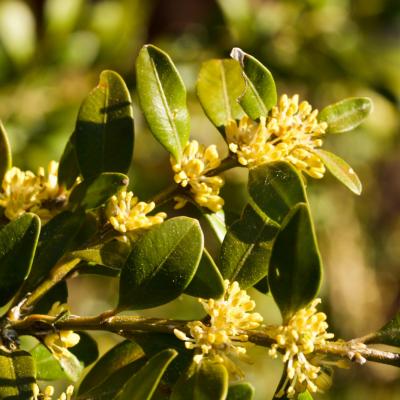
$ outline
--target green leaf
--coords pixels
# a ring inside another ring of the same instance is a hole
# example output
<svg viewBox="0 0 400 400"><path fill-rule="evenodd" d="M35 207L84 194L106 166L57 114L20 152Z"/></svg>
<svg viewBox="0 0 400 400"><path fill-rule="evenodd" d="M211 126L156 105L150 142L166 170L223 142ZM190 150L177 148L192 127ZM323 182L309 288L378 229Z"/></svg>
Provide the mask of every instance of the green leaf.
<svg viewBox="0 0 400 400"><path fill-rule="evenodd" d="M313 400L313 398L309 392L307 391L305 391L299 394L297 399L300 400Z"/></svg>
<svg viewBox="0 0 400 400"><path fill-rule="evenodd" d="M42 380L51 380L66 379L67 377L65 373L62 369L58 361L54 357L52 353L42 344L38 343L30 352L35 362L37 373L37 379Z"/></svg>
<svg viewBox="0 0 400 400"><path fill-rule="evenodd" d="M0 230L0 306L4 306L12 299L19 289L28 275L31 267L40 231L40 219L35 214L27 213L17 219L10 222L4 228Z"/></svg>
<svg viewBox="0 0 400 400"><path fill-rule="evenodd" d="M293 206L301 202L307 202L304 185L301 177L294 167L285 162L278 161L261 165L249 170L248 190L250 197L250 203L261 216L266 216L279 224L281 224L284 219Z"/></svg>
<svg viewBox="0 0 400 400"><path fill-rule="evenodd" d="M79 205L85 209L94 209L104 204L109 198L128 185L129 179L126 175L118 173L102 173L91 182L85 181L81 183L72 191L70 201L72 204Z"/></svg>
<svg viewBox="0 0 400 400"><path fill-rule="evenodd" d="M207 212L203 212L202 215L212 229L219 242L222 243L226 234L225 214L223 210L219 210L221 211L214 213Z"/></svg>
<svg viewBox="0 0 400 400"><path fill-rule="evenodd" d="M228 392L228 373L224 365L206 360L204 360L198 365L194 363L187 373L180 378L174 387L171 396L171 400L185 400L189 399L196 400L225 400Z"/></svg>
<svg viewBox="0 0 400 400"><path fill-rule="evenodd" d="M152 395L161 379L166 369L171 362L178 354L174 349L166 349L154 356L134 375L126 383L122 391L117 398L117 400L147 400L151 399Z"/></svg>
<svg viewBox="0 0 400 400"><path fill-rule="evenodd" d="M64 185L67 189L71 188L76 181L76 179L80 174L79 164L76 153L75 144L75 131L69 139L64 150L62 155L60 159L58 171L58 182L62 185Z"/></svg>
<svg viewBox="0 0 400 400"><path fill-rule="evenodd" d="M192 296L202 298L218 298L222 296L224 292L224 284L223 279L213 259L205 248L195 275L189 285L185 290L185 293Z"/></svg>
<svg viewBox="0 0 400 400"><path fill-rule="evenodd" d="M378 331L373 335L372 335L370 340L366 341L369 343L378 343L383 344L400 347L400 311L395 317L386 324Z"/></svg>
<svg viewBox="0 0 400 400"><path fill-rule="evenodd" d="M57 353L53 352L53 356L56 358L59 363L61 368L64 372L67 378L73 382L77 382L80 378L84 367L80 361L71 351L64 348L63 353Z"/></svg>
<svg viewBox="0 0 400 400"><path fill-rule="evenodd" d="M245 84L241 72L240 64L236 60L222 59L224 60L217 59L203 62L199 75L197 83L197 94L201 104L206 114L213 124L218 128L223 128L231 120L240 119L244 113L237 100L242 94L245 88Z"/></svg>
<svg viewBox="0 0 400 400"><path fill-rule="evenodd" d="M132 159L134 139L133 109L129 92L122 78L115 72L107 70L101 73L99 83L83 102L79 112L75 130L75 139L76 153L81 173L85 179L92 179L103 172L118 172L127 173Z"/></svg>
<svg viewBox="0 0 400 400"><path fill-rule="evenodd" d="M79 396L90 391L99 386L115 373L119 373L123 368L135 361L143 357L144 353L140 346L132 340L125 340L115 346L102 356L84 378L79 387L78 392Z"/></svg>
<svg viewBox="0 0 400 400"><path fill-rule="evenodd" d="M43 297L41 297L37 303L36 303L30 313L37 314L47 314L50 309L55 302L67 303L68 297L68 292L67 285L65 281L60 281L48 291L46 293Z"/></svg>
<svg viewBox="0 0 400 400"><path fill-rule="evenodd" d="M254 57L244 52L239 48L232 48L231 57L239 62L242 66L244 79L246 84L245 90L239 100L241 106L251 119L256 120L262 116L265 117L268 115L268 111L277 103L277 95L275 83L271 73L267 68Z"/></svg>
<svg viewBox="0 0 400 400"><path fill-rule="evenodd" d="M368 98L361 97L359 98L356 97L352 98L348 98L328 106L321 111L319 115L319 120L327 122L328 124L327 133L340 133L349 131L360 125L365 118L369 115L372 109L372 101Z"/></svg>
<svg viewBox="0 0 400 400"><path fill-rule="evenodd" d="M80 212L74 213L66 211L59 214L52 219L42 228L35 256L29 276L24 286L24 291L30 291L48 275L50 271L69 248L80 228L84 219L84 215Z"/></svg>
<svg viewBox="0 0 400 400"><path fill-rule="evenodd" d="M140 309L154 307L168 302L179 296L186 288L196 272L203 250L203 235L197 220L186 217L177 217L164 222L143 235L137 242L121 272L119 298L119 308Z"/></svg>
<svg viewBox="0 0 400 400"><path fill-rule="evenodd" d="M29 400L33 395L33 386L36 381L36 374L35 365L33 359L29 353L21 350L9 351L2 347L0 347L0 399L8 399Z"/></svg>
<svg viewBox="0 0 400 400"><path fill-rule="evenodd" d="M99 353L97 343L88 333L80 331L75 331L80 337L78 344L70 348L70 352L76 356L79 360L86 367L96 361L99 356Z"/></svg>
<svg viewBox="0 0 400 400"><path fill-rule="evenodd" d="M170 57L163 51L152 45L146 45L141 49L136 62L137 89L140 104L148 124L155 138L173 155L176 160L180 160L184 148L188 141L190 133L190 118L186 104L186 90L183 81L179 74Z"/></svg>
<svg viewBox="0 0 400 400"><path fill-rule="evenodd" d="M272 224L270 220L264 220L256 213L252 207L248 205L244 210L241 219L232 224L227 233L221 247L220 262L220 270L224 278L233 281L237 281L242 289L246 289L254 285L267 275L272 246L279 229L276 224Z"/></svg>
<svg viewBox="0 0 400 400"><path fill-rule="evenodd" d="M5 174L10 167L11 169L12 161L11 150L6 131L2 123L0 121L0 186L2 181Z"/></svg>
<svg viewBox="0 0 400 400"><path fill-rule="evenodd" d="M312 222L309 210L306 204L302 203L295 206L284 222L274 244L269 269L269 281L271 293L280 309L284 320L287 321L296 311L310 303L314 298L318 292L320 284L322 272L322 265Z"/></svg>
<svg viewBox="0 0 400 400"><path fill-rule="evenodd" d="M233 384L229 386L228 394L226 399L229 400L252 400L254 396L255 392L254 388L250 383L246 382L242 382L234 384Z"/></svg>
<svg viewBox="0 0 400 400"><path fill-rule="evenodd" d="M360 195L362 190L362 185L357 175L351 167L342 159L336 155L332 153L325 150L312 150L322 161L326 167L332 174L335 177L347 187L355 194Z"/></svg>

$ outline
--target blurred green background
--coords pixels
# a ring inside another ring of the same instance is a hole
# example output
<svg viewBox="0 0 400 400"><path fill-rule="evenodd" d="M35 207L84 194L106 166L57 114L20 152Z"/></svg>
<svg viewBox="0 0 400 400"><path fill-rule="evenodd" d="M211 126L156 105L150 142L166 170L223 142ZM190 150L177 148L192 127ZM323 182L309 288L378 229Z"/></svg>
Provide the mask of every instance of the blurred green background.
<svg viewBox="0 0 400 400"><path fill-rule="evenodd" d="M151 42L168 52L176 63L189 90L189 106L192 118L192 136L207 144L217 143L222 153L226 154L226 148L218 133L204 115L194 93L196 79L202 60L228 57L231 48L237 46L261 60L272 72L277 82L278 93L299 94L318 108L348 96L370 96L374 103L374 112L362 127L352 132L327 138L324 144L346 159L358 173L364 185L363 193L359 199L328 175L321 181L309 181L308 186L325 268L325 278L321 294L331 326L337 337L347 339L363 335L378 328L394 315L400 305L400 25L400 2L396 0L151 0L88 1L77 0L0 0L0 116L10 136L14 155L14 164L25 169L33 169L59 158L67 139L73 130L80 103L97 81L98 75L103 69L112 69L124 76L135 101L134 59L143 44ZM333 399L400 400L399 371L393 367L370 365L336 373L333 390L317 398ZM143 200L171 182L167 154L148 132L139 109L135 105L136 142L131 177L131 187ZM69 284L72 312L84 314L93 314L112 306L115 299L116 284L107 278L78 277ZM242 367L249 370L247 377L257 388L257 399L269 399L280 374L280 362L268 360L265 350L254 353L255 365ZM227 184L224 190L227 211L239 213L245 201L246 170L234 170L226 174ZM184 298L147 314L193 318L200 312L196 301ZM272 300L254 291L254 295L267 323L280 321ZM103 351L113 343L113 337L102 335L99 340Z"/></svg>

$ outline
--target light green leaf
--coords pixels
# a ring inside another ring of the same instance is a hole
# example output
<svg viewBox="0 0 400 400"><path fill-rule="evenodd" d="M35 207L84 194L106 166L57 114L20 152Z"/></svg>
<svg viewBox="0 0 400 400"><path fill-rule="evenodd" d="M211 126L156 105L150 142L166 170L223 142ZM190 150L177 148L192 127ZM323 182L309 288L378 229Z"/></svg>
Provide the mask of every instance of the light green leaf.
<svg viewBox="0 0 400 400"><path fill-rule="evenodd" d="M75 141L76 153L81 173L85 179L93 179L103 172L116 172L127 173L132 159L134 139L133 109L129 92L122 78L115 72L107 70L101 73L99 83L83 102L79 112L75 130Z"/></svg>
<svg viewBox="0 0 400 400"><path fill-rule="evenodd" d="M150 400L167 367L178 354L174 349L166 349L154 356L134 375L128 380L120 394L118 395L117 400Z"/></svg>
<svg viewBox="0 0 400 400"><path fill-rule="evenodd" d="M102 356L84 378L79 387L78 393L80 398L84 394L99 386L111 376L116 373L118 374L123 368L144 356L144 352L138 344L130 340L125 340L115 346Z"/></svg>
<svg viewBox="0 0 400 400"><path fill-rule="evenodd" d="M271 292L282 314L284 320L287 321L296 311L310 303L318 293L321 279L322 269L322 265L312 222L309 210L306 204L301 203L294 207L282 225L281 229L275 241L269 267L269 283Z"/></svg>
<svg viewBox="0 0 400 400"><path fill-rule="evenodd" d="M372 103L369 98L361 97L359 98L356 97L352 98L348 98L328 106L321 111L318 118L320 121L324 121L328 123L327 133L340 133L349 131L355 128L362 123L363 120L369 115L372 110Z"/></svg>
<svg viewBox="0 0 400 400"><path fill-rule="evenodd" d="M248 205L244 210L241 219L232 224L227 233L221 247L220 262L220 269L224 278L233 281L237 281L243 290L254 285L267 275L268 271L268 266L274 240L279 230L278 226L270 221L264 220Z"/></svg>
<svg viewBox="0 0 400 400"><path fill-rule="evenodd" d="M362 185L357 175L351 167L342 159L336 155L332 153L325 150L314 150L313 152L321 159L326 167L332 174L335 177L347 187L355 194L360 195L362 190Z"/></svg>
<svg viewBox="0 0 400 400"><path fill-rule="evenodd" d="M223 279L219 270L211 256L205 248L195 275L184 292L189 295L201 298L218 298L222 296L224 292L224 286Z"/></svg>
<svg viewBox="0 0 400 400"><path fill-rule="evenodd" d="M81 331L75 331L75 333L79 334L80 338L79 342L74 347L70 348L70 352L76 356L81 363L86 367L96 361L99 356L98 346L96 341L88 333Z"/></svg>
<svg viewBox="0 0 400 400"><path fill-rule="evenodd" d="M246 382L238 382L240 383L236 383L229 386L228 394L226 400L252 400L254 396L255 392L254 388L250 383Z"/></svg>
<svg viewBox="0 0 400 400"><path fill-rule="evenodd" d="M62 353L52 352L53 356L58 362L62 370L65 374L67 378L73 382L77 382L80 379L84 366L76 356L69 350L65 348Z"/></svg>
<svg viewBox="0 0 400 400"><path fill-rule="evenodd" d="M197 82L197 94L201 104L207 116L216 127L222 129L231 120L240 119L244 113L237 100L241 96L245 88L245 84L238 61L226 59L221 60L217 59L204 62L202 65Z"/></svg>
<svg viewBox="0 0 400 400"><path fill-rule="evenodd" d="M37 379L42 380L51 380L66 379L67 377L65 373L62 369L58 361L54 357L52 353L42 344L37 344L30 352L34 360L36 366L37 374Z"/></svg>
<svg viewBox="0 0 400 400"><path fill-rule="evenodd" d="M8 399L29 400L33 395L33 387L36 381L36 372L33 359L29 353L23 350L7 351L4 347L0 347L0 399Z"/></svg>
<svg viewBox="0 0 400 400"><path fill-rule="evenodd" d="M212 362L204 359L199 365L193 364L186 374L181 377L174 387L171 396L171 400L185 400L189 399L194 400L225 400L228 392L228 372L223 364Z"/></svg>
<svg viewBox="0 0 400 400"><path fill-rule="evenodd" d="M80 174L79 163L77 157L75 145L75 133L73 133L69 139L65 147L62 155L60 159L58 171L58 180L60 184L65 186L68 189L70 189L76 181L76 179Z"/></svg>
<svg viewBox="0 0 400 400"><path fill-rule="evenodd" d="M121 308L140 309L158 306L172 300L180 295L186 288L196 272L203 250L203 235L197 220L186 217L178 217L168 220L160 225L156 226L151 230L143 235L137 242L121 272L119 306Z"/></svg>
<svg viewBox="0 0 400 400"><path fill-rule="evenodd" d="M186 103L186 90L183 81L179 74L170 57L163 51L152 45L146 45L141 50L138 56L136 63L137 91L141 107L151 130L156 139L173 155L176 160L180 160L184 148L188 141L190 133L190 119Z"/></svg>
<svg viewBox="0 0 400 400"><path fill-rule="evenodd" d="M400 347L400 311L395 317L386 324L378 331L373 335L371 335L371 339L366 342L371 343L379 343L394 346Z"/></svg>
<svg viewBox="0 0 400 400"><path fill-rule="evenodd" d="M281 224L284 219L293 206L301 202L307 202L305 190L302 178L296 170L289 164L285 162L278 161L270 163L264 164L249 170L248 190L250 197L250 203L259 214L265 217L266 216L279 224Z"/></svg>
<svg viewBox="0 0 400 400"><path fill-rule="evenodd" d="M225 214L223 210L218 211L217 213L204 212L202 214L205 220L206 219L212 229L220 243L222 243L223 240L226 234Z"/></svg>
<svg viewBox="0 0 400 400"><path fill-rule="evenodd" d="M6 131L3 125L0 120L0 187L4 176L8 169L11 168L12 162L11 150Z"/></svg>
<svg viewBox="0 0 400 400"><path fill-rule="evenodd" d="M27 213L17 219L12 221L0 230L0 306L4 306L12 299L19 289L28 275L30 270L35 252L40 230L40 219L35 214Z"/></svg>
<svg viewBox="0 0 400 400"><path fill-rule="evenodd" d="M313 400L313 398L309 392L307 391L305 391L301 393L298 396L298 400Z"/></svg>
<svg viewBox="0 0 400 400"><path fill-rule="evenodd" d="M244 79L246 84L245 90L239 100L241 106L251 119L256 120L262 116L265 117L268 115L268 111L277 103L277 95L275 83L273 78L271 72L254 57L244 52L239 48L232 48L231 57L239 62L242 66Z"/></svg>

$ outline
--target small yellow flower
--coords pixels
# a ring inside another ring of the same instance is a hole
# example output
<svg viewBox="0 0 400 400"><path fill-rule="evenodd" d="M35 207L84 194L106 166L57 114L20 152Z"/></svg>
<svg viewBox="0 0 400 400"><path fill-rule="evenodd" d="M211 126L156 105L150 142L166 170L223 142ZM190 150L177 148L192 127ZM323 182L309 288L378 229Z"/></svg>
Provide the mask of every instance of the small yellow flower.
<svg viewBox="0 0 400 400"><path fill-rule="evenodd" d="M189 349L195 349L197 354L194 357L194 361L199 364L205 356L215 362L223 363L232 374L242 376L241 372L228 357L231 355L241 358L245 358L246 348L241 344L247 341L248 337L241 332L244 330L252 330L259 327L263 319L259 313L253 312L255 307L255 303L248 295L245 290L241 290L237 282L231 283L226 279L224 295L219 300L211 299L199 299L205 310L210 317L210 322L206 324L200 321L194 321L187 324L190 331L190 337L180 330L175 329L174 332L177 337L185 342L185 347Z"/></svg>
<svg viewBox="0 0 400 400"><path fill-rule="evenodd" d="M283 352L283 360L286 364L287 379L278 397L282 397L285 393L290 399L299 391L303 391L307 389L311 392L316 392L321 390L323 385L328 386L322 377L326 378L326 374L321 376L324 372L321 366L325 365L322 357L313 354L318 346L322 346L335 335L327 332L328 325L326 322L326 315L322 312L317 312L316 306L322 301L316 298L310 305L298 311L292 316L287 325L271 328L271 333L275 339L276 343L272 345L269 351L269 355L275 358L278 356L278 351Z"/></svg>
<svg viewBox="0 0 400 400"><path fill-rule="evenodd" d="M21 171L18 167L13 167L7 171L3 179L0 194L0 206L4 208L4 214L10 220L16 219L26 212L33 212L37 214L41 217L42 221L46 222L59 212L67 203L69 192L58 184L58 163L54 161L50 161L46 175L44 168L40 167L37 175L30 171Z"/></svg>
<svg viewBox="0 0 400 400"><path fill-rule="evenodd" d="M194 199L199 205L208 208L214 212L220 211L224 203L223 199L219 196L219 192L224 183L223 179L218 176L207 176L208 173L219 166L221 162L217 149L215 145L211 145L206 148L194 140L187 144L183 152L183 156L179 162L175 160L172 156L170 160L174 173L175 171L174 179L176 183L183 187L189 186ZM176 198L177 203L175 208L180 208L184 206L187 201L181 197Z"/></svg>
<svg viewBox="0 0 400 400"><path fill-rule="evenodd" d="M142 228L148 228L154 225L162 223L167 216L165 212L160 212L153 216L146 216L156 207L154 202L147 203L145 202L139 202L138 198L134 197L133 193L122 190L118 194L111 197L106 207L106 216L114 229L122 233Z"/></svg>
<svg viewBox="0 0 400 400"><path fill-rule="evenodd" d="M34 384L33 391L33 395L32 400L52 400L54 395L55 390L53 386L46 386L42 393L39 387L37 384ZM73 385L69 385L66 390L66 391L61 394L58 398L58 400L71 400L73 395L74 389Z"/></svg>
<svg viewBox="0 0 400 400"><path fill-rule="evenodd" d="M306 101L299 103L299 96L295 95L290 98L286 95L282 95L278 104L273 107L270 114L267 118L261 117L258 124L245 115L238 123L232 119L225 128L226 137L230 151L237 155L239 163L249 167L253 167L266 162L279 161L287 161L300 170L315 178L322 178L325 172L325 166L318 156L314 153L314 149L320 148L322 144L321 136L325 134L327 123L317 121L318 110L313 110L310 104Z"/></svg>

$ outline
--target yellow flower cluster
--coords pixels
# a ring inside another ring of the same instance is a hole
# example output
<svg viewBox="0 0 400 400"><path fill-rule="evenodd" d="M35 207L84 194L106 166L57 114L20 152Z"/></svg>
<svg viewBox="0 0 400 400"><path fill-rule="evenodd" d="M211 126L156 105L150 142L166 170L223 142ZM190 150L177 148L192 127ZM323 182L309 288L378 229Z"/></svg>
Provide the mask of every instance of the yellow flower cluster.
<svg viewBox="0 0 400 400"><path fill-rule="evenodd" d="M138 198L134 197L133 193L122 190L118 194L111 197L106 206L106 216L114 229L122 233L142 228L148 228L154 225L162 223L167 216L165 212L160 212L153 216L146 216L156 207L154 202L147 203L145 202L139 202Z"/></svg>
<svg viewBox="0 0 400 400"><path fill-rule="evenodd" d="M183 187L190 186L190 191L193 196L195 201L201 206L208 208L215 213L220 210L224 203L223 199L219 196L219 192L224 183L223 179L218 176L207 176L208 173L219 166L221 162L217 149L215 145L211 145L206 148L198 143L197 141L193 140L186 145L181 160L177 161L172 157L170 159L173 171L175 172L174 178L175 182ZM175 208L181 208L186 204L186 200L181 198L175 198L178 202Z"/></svg>
<svg viewBox="0 0 400 400"><path fill-rule="evenodd" d="M322 146L321 136L325 133L327 126L326 122L317 122L318 110L312 110L311 105L306 101L302 101L299 105L299 96L295 95L290 98L286 95L282 95L277 106L273 107L270 114L267 118L261 117L259 124L245 116L237 123L233 120L229 122L225 129L226 137L230 151L236 154L240 164L253 167L266 162L279 161L288 161L298 169L315 178L322 178L325 172L325 166L314 150Z"/></svg>
<svg viewBox="0 0 400 400"><path fill-rule="evenodd" d="M55 391L53 386L46 386L43 392L40 392L40 389L38 385L34 384L32 400L52 400L54 395L54 391ZM74 388L71 384L69 387L68 385L66 392L63 392L58 398L58 400L71 400L74 390Z"/></svg>
<svg viewBox="0 0 400 400"><path fill-rule="evenodd" d="M241 375L241 371L235 366L228 356L231 355L243 358L246 352L246 348L238 343L246 342L248 338L242 331L255 329L259 327L263 319L259 313L252 312L255 307L255 303L248 295L245 290L241 290L237 282L230 283L227 279L224 283L225 287L224 295L219 300L211 299L206 300L199 299L205 310L210 317L209 323L205 324L200 321L194 321L187 324L191 337L189 337L182 331L175 329L174 332L177 337L185 342L185 347L189 349L196 349L197 353L194 357L194 361L199 364L205 356L213 361L225 364L230 372L236 375Z"/></svg>
<svg viewBox="0 0 400 400"><path fill-rule="evenodd" d="M279 398L286 394L288 398L293 398L297 392L307 390L311 392L315 392L319 391L318 380L322 372L321 367L323 361L312 354L318 346L324 345L326 341L333 338L333 334L327 332L328 325L326 322L326 315L322 312L317 312L316 306L322 301L316 298L310 305L296 312L285 326L280 326L276 328L272 328L271 334L275 337L276 343L272 345L269 351L269 355L276 358L279 351L283 352L283 360L287 365L287 378L279 394Z"/></svg>
<svg viewBox="0 0 400 400"><path fill-rule="evenodd" d="M0 196L0 206L4 208L4 214L10 220L16 219L24 213L29 211L38 214L42 220L47 221L61 210L62 207L66 205L69 193L62 187L58 183L58 163L52 160L49 164L46 175L44 168L40 167L37 175L30 171L21 171L18 167L13 167L7 171L2 182Z"/></svg>

